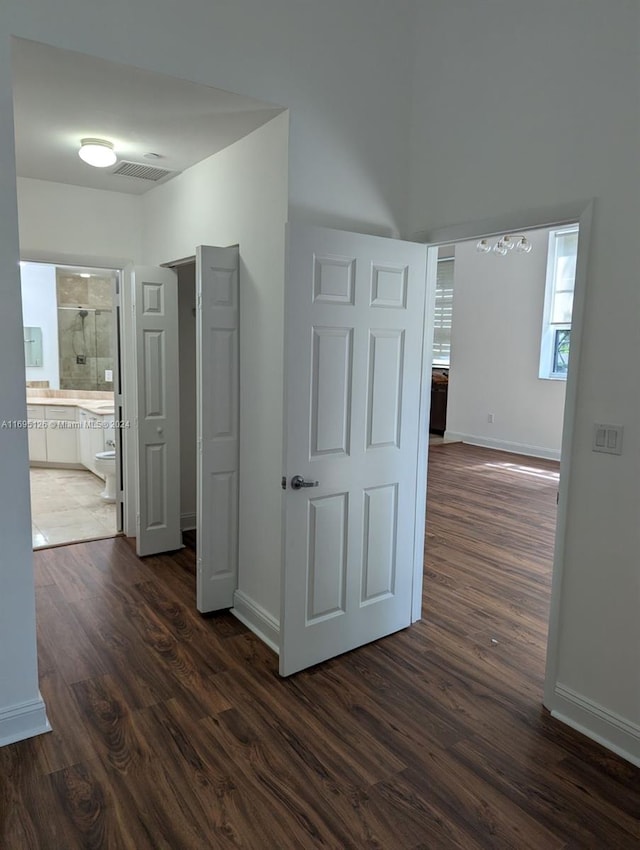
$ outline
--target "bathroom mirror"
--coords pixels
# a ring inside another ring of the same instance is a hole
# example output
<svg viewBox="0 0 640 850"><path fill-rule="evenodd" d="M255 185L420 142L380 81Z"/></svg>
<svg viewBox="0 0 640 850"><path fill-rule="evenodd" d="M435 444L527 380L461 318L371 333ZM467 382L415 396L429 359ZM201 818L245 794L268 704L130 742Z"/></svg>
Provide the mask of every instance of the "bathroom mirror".
<svg viewBox="0 0 640 850"><path fill-rule="evenodd" d="M26 367L43 367L43 362L42 327L28 326L24 326L24 337L25 363Z"/></svg>

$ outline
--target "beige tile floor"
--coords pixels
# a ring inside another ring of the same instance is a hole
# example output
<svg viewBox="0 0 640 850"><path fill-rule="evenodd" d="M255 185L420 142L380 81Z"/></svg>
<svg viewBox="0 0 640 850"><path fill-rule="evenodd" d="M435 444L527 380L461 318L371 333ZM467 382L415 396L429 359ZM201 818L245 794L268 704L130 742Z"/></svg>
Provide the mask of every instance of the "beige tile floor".
<svg viewBox="0 0 640 850"><path fill-rule="evenodd" d="M116 532L116 513L114 504L105 503L99 496L105 486L102 480L87 470L49 468L30 468L32 517L32 536L34 548L73 542L99 537L114 536Z"/></svg>

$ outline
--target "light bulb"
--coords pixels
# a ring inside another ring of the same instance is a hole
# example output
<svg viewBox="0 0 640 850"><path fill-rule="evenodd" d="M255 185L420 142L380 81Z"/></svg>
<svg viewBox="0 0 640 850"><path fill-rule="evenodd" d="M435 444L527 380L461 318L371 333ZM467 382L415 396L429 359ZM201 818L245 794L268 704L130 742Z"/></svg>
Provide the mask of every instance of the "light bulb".
<svg viewBox="0 0 640 850"><path fill-rule="evenodd" d="M78 152L81 159L89 165L100 168L111 166L118 160L114 150L114 145L110 142L99 139L87 138L81 140L81 146Z"/></svg>
<svg viewBox="0 0 640 850"><path fill-rule="evenodd" d="M508 252L507 248L504 244L502 240L498 240L494 246L493 251L497 254L501 256L505 256Z"/></svg>
<svg viewBox="0 0 640 850"><path fill-rule="evenodd" d="M508 235L504 235L501 240L500 240L503 246L510 251L515 247L515 241Z"/></svg>
<svg viewBox="0 0 640 850"><path fill-rule="evenodd" d="M482 253L488 253L491 249L489 244L486 239L482 239L477 243L476 248L477 252Z"/></svg>
<svg viewBox="0 0 640 850"><path fill-rule="evenodd" d="M532 244L525 238L527 237L522 237L518 242L516 246L516 251L519 253L523 253L527 254L531 252L532 248Z"/></svg>

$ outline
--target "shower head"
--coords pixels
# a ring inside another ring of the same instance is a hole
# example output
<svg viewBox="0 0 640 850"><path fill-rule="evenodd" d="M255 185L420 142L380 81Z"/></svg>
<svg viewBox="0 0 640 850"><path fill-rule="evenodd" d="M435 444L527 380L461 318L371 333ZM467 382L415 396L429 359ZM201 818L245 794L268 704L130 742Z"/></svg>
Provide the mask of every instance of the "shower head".
<svg viewBox="0 0 640 850"><path fill-rule="evenodd" d="M86 310L80 310L78 313L79 316L83 319L87 317L88 315L88 311Z"/></svg>

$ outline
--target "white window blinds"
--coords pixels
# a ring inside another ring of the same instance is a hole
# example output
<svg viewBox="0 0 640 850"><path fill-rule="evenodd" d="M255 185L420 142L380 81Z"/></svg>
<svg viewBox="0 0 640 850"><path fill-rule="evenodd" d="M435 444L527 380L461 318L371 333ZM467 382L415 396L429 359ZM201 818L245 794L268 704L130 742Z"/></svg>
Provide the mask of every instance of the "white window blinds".
<svg viewBox="0 0 640 850"><path fill-rule="evenodd" d="M451 335L453 303L454 259L450 258L439 259L437 266L436 296L435 303L433 350L433 363L439 365L450 365Z"/></svg>
<svg viewBox="0 0 640 850"><path fill-rule="evenodd" d="M550 323L557 325L570 325L572 318L572 310L576 268L578 237L578 232L574 230L566 232L559 232L555 233L553 298L551 309Z"/></svg>

